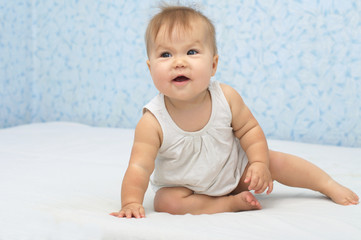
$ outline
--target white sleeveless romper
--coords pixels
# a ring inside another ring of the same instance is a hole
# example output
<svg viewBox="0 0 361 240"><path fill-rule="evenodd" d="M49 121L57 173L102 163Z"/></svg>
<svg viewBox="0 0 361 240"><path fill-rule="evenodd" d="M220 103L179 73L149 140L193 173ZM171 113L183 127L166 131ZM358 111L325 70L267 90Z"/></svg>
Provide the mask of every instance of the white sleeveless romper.
<svg viewBox="0 0 361 240"><path fill-rule="evenodd" d="M204 128L195 132L187 132L179 128L172 119L166 109L164 98L164 94L159 94L143 108L148 110L156 117L163 131L163 141L155 161L155 169L151 177L151 183L156 191L163 187L185 187L193 191L198 194L205 194L211 196L222 196L231 193L237 186L245 168L248 162L247 156L241 147L239 141L234 135L231 125L232 117L230 108L221 88L219 82L211 82L209 88L212 101L212 111L210 119Z"/></svg>

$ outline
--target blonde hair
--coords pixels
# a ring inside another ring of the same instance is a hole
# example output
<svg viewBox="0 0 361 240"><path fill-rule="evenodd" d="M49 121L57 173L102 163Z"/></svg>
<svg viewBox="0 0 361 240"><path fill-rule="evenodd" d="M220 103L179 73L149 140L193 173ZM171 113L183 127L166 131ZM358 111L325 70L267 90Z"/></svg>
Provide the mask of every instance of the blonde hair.
<svg viewBox="0 0 361 240"><path fill-rule="evenodd" d="M164 5L159 8L161 8L161 12L157 14L151 19L149 23L145 35L145 39L148 58L152 42L154 42L162 26L166 26L165 27L170 36L175 26L182 28L185 32L191 29L191 24L193 20L198 19L202 20L205 24L207 32L209 36L209 41L214 55L217 55L217 50L215 28L211 21L205 16L201 12L189 7L183 6L174 6Z"/></svg>

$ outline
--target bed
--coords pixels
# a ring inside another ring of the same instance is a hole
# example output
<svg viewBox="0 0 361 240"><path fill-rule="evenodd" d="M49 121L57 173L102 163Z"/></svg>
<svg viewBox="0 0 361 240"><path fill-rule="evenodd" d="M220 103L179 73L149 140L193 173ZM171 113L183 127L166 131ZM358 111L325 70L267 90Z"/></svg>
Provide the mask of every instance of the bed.
<svg viewBox="0 0 361 240"><path fill-rule="evenodd" d="M0 239L125 239L284 239L361 239L361 205L351 206L339 206L320 194L309 190L286 187L276 183L272 195L256 195L264 208L258 211L192 216L194 215L175 216L168 214L155 212L152 205L154 193L149 187L144 201L147 217L143 219L119 219L109 215L110 212L120 210L120 189L122 178L127 166L133 139L134 130L129 129L94 127L76 123L62 122L49 122L24 125L0 130ZM271 149L292 153L303 157L324 169L334 178L361 195L361 148L351 148L309 144L275 140L268 140Z"/></svg>

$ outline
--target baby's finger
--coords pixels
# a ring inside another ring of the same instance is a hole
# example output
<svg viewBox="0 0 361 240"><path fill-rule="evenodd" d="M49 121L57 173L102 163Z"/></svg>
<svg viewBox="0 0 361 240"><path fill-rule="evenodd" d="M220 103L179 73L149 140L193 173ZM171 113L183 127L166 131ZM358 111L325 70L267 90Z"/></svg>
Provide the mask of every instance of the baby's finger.
<svg viewBox="0 0 361 240"><path fill-rule="evenodd" d="M267 187L268 187L268 183L266 182L264 182L262 188L260 189L260 193L264 193L262 192L266 191Z"/></svg>
<svg viewBox="0 0 361 240"><path fill-rule="evenodd" d="M250 184L248 188L250 190L256 190L256 186L257 186L259 182L259 178L257 176L253 176L251 180Z"/></svg>
<svg viewBox="0 0 361 240"><path fill-rule="evenodd" d="M251 171L248 171L246 175L246 177L244 181L245 183L249 183L252 177L252 175Z"/></svg>
<svg viewBox="0 0 361 240"><path fill-rule="evenodd" d="M265 191L268 185L268 183L263 181L264 180L260 180L258 184L256 190L257 188L259 192L262 193Z"/></svg>
<svg viewBox="0 0 361 240"><path fill-rule="evenodd" d="M125 212L125 217L128 218L132 218L133 214L131 209L126 209Z"/></svg>
<svg viewBox="0 0 361 240"><path fill-rule="evenodd" d="M118 217L119 213L120 212L111 212L113 213L109 213L109 215L116 217Z"/></svg>
<svg viewBox="0 0 361 240"><path fill-rule="evenodd" d="M125 210L121 210L118 217L122 218L125 217L126 217L126 211Z"/></svg>
<svg viewBox="0 0 361 240"><path fill-rule="evenodd" d="M119 218L123 218L125 215L125 214L123 210L120 211L116 214L112 216L114 216Z"/></svg>
<svg viewBox="0 0 361 240"><path fill-rule="evenodd" d="M262 181L259 181L259 183L255 189L255 193L257 194L261 194L262 193L266 190L267 186L267 183L262 183Z"/></svg>
<svg viewBox="0 0 361 240"><path fill-rule="evenodd" d="M132 214L135 218L140 218L141 217L139 211L138 210L134 210L133 209Z"/></svg>
<svg viewBox="0 0 361 240"><path fill-rule="evenodd" d="M273 181L270 181L270 184L269 182L268 187L267 194L270 194L273 190Z"/></svg>
<svg viewBox="0 0 361 240"><path fill-rule="evenodd" d="M145 217L145 212L144 208L140 208L139 213L140 211L140 217L143 218Z"/></svg>

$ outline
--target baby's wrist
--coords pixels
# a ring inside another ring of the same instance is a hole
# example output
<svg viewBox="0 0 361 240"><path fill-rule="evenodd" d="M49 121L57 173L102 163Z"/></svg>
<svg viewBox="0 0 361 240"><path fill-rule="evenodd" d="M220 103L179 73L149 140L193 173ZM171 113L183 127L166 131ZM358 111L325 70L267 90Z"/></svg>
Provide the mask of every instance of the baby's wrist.
<svg viewBox="0 0 361 240"><path fill-rule="evenodd" d="M268 169L269 169L269 164L265 163L267 162L259 161L255 161L253 162L252 163L251 161L250 166L254 165L257 166L255 165L263 166Z"/></svg>
<svg viewBox="0 0 361 240"><path fill-rule="evenodd" d="M257 164L263 164L267 166L267 164L265 162L261 161L252 161L251 163L250 161L250 165Z"/></svg>

